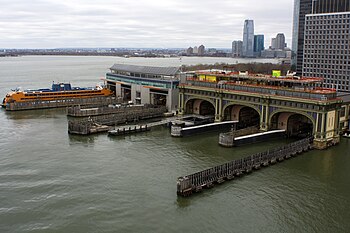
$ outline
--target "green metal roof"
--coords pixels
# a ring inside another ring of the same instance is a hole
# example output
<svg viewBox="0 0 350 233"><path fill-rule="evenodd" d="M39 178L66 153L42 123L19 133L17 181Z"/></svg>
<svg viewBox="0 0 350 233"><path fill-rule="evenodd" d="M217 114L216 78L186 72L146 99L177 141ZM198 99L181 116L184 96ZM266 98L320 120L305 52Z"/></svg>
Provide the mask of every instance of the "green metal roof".
<svg viewBox="0 0 350 233"><path fill-rule="evenodd" d="M145 74L161 75L168 76L174 76L178 73L179 73L180 68L178 67L163 67L143 66L132 65L120 64L115 64L109 69L113 70L127 72Z"/></svg>

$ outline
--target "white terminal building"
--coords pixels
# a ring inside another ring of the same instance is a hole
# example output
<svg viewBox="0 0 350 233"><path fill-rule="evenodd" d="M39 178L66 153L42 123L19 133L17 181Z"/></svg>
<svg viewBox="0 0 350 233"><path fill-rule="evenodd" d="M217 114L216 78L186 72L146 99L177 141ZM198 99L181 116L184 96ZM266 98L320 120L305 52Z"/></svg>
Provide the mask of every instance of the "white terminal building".
<svg viewBox="0 0 350 233"><path fill-rule="evenodd" d="M180 76L181 72L179 67L162 67L142 66L119 64L115 64L110 68L110 72L106 74L105 80L108 88L115 93L116 97L120 98L125 102L131 101L135 104L149 104L166 106L169 112L175 112L178 107L178 99L179 91L178 86L180 82Z"/></svg>

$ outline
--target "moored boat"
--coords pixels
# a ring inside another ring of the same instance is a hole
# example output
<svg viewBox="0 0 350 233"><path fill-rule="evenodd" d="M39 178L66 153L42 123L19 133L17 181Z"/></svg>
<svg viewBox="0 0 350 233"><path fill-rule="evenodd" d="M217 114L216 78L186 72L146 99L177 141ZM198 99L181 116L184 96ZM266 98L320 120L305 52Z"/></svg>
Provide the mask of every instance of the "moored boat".
<svg viewBox="0 0 350 233"><path fill-rule="evenodd" d="M113 92L109 89L98 86L91 88L72 87L70 83L53 83L52 88L31 90L18 90L20 89L13 90L7 94L3 100L2 105L7 110L13 110L32 109L50 107L62 107L66 106L63 102L67 102L67 106L69 105L69 102L77 102L74 100L80 99L84 99L100 97L105 97L112 96ZM23 108L16 108L12 109L10 105L23 106ZM25 107L31 105L30 109Z"/></svg>

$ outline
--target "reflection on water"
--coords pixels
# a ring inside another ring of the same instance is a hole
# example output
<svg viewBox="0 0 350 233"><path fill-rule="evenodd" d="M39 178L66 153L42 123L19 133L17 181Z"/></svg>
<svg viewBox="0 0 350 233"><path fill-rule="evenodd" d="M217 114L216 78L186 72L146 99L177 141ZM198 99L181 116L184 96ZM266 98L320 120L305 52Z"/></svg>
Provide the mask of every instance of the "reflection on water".
<svg viewBox="0 0 350 233"><path fill-rule="evenodd" d="M33 110L13 111L7 111L3 109L2 110L8 119L13 120L33 119L52 118L56 118L63 115L65 116L66 112L66 108L57 108L53 109L43 109Z"/></svg>
<svg viewBox="0 0 350 233"><path fill-rule="evenodd" d="M70 143L70 145L79 144L87 145L96 143L95 142L95 139L100 136L98 135L85 135L87 136L76 135L68 134L69 139Z"/></svg>

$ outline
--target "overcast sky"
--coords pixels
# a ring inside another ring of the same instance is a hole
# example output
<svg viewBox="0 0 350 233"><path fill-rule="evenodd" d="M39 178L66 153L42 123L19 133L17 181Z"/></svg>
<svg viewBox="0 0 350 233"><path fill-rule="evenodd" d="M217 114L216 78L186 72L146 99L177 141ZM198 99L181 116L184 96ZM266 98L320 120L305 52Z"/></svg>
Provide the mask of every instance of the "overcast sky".
<svg viewBox="0 0 350 233"><path fill-rule="evenodd" d="M255 23L255 34L265 34L265 46L270 44L271 38L280 32L285 33L288 45L290 48L292 26L293 0L270 0L266 1L258 0L0 0L0 48L47 48L70 47L138 47L177 48L193 46L203 44L207 47L220 48L230 48L232 40L242 40L243 24L245 19L253 19Z"/></svg>

